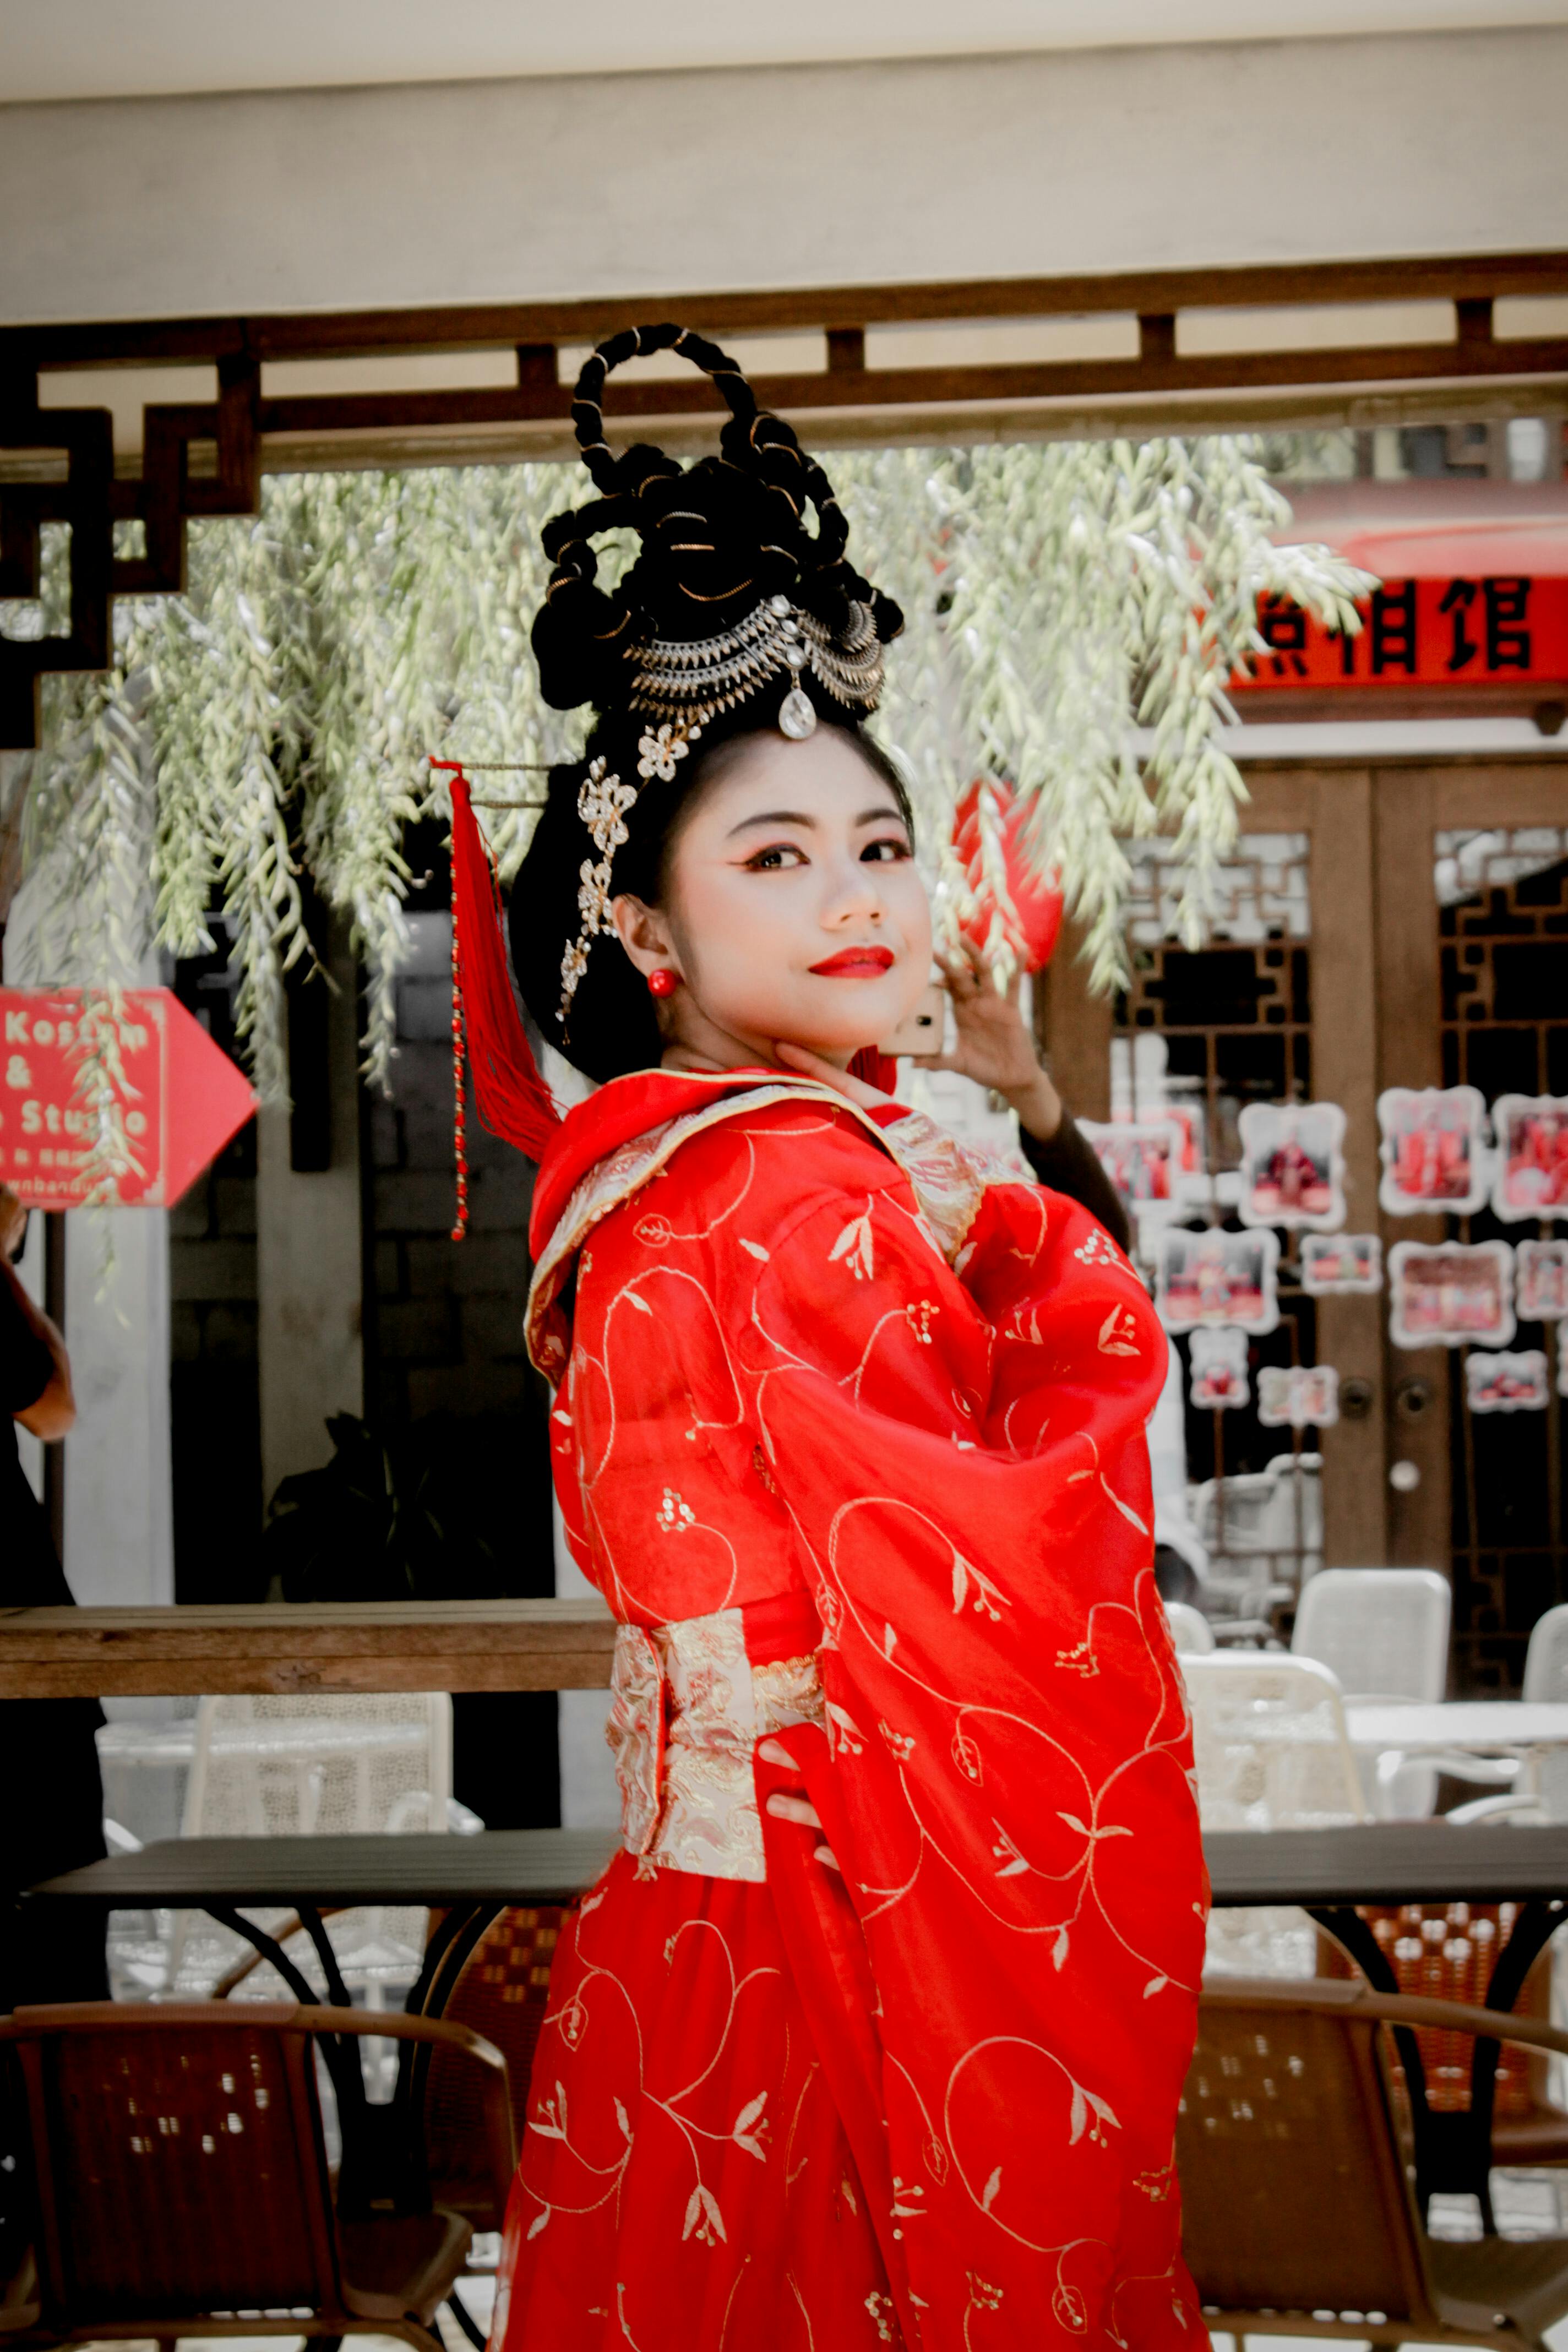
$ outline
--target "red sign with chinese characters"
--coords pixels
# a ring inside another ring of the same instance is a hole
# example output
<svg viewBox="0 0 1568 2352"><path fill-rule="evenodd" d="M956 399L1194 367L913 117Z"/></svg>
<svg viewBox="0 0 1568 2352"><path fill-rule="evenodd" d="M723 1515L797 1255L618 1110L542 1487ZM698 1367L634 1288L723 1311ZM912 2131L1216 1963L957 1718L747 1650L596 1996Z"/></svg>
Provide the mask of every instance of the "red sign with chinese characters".
<svg viewBox="0 0 1568 2352"><path fill-rule="evenodd" d="M1568 677L1568 576L1514 575L1390 578L1361 607L1364 626L1357 636L1331 634L1288 600L1261 598L1257 621L1267 650L1255 656L1233 683L1238 695L1264 689L1343 688L1560 687Z"/></svg>
<svg viewBox="0 0 1568 2352"><path fill-rule="evenodd" d="M172 1206L255 1110L257 1098L243 1074L167 989L128 991L122 998L118 1043L123 1081L117 1089L134 1170L121 1177L115 1197L118 1205ZM0 989L0 1179L29 1207L60 1211L81 1205L92 1180L86 1168L92 1141L92 1115L78 1091L81 998L79 992Z"/></svg>

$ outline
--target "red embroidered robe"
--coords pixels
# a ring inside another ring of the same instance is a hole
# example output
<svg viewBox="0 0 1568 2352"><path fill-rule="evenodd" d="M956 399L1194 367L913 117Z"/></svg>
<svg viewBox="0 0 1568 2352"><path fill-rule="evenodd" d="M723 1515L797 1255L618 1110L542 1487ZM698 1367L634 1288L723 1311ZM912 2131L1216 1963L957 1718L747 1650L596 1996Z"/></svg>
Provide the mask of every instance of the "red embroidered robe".
<svg viewBox="0 0 1568 2352"><path fill-rule="evenodd" d="M558 1389L552 1422L555 1475L574 1553L626 1625L674 1634L623 1633L632 1668L616 1705L632 1843L583 1902L557 1958L509 2221L492 2343L499 2352L631 2345L639 2352L827 2352L889 2343L924 2352L1010 2352L1059 2342L1159 2349L1205 2341L1180 2252L1173 2127L1194 2033L1206 1901L1184 1697L1153 1579L1145 1423L1160 1388L1166 1346L1137 1276L1087 1212L962 1148L918 1115L858 1113L811 1084L751 1073L622 1078L572 1113L539 1175L529 1343ZM704 1750L703 1721L752 1707L794 1764ZM820 1814L833 1870L810 1829L767 1813L773 1790L805 1792Z"/></svg>

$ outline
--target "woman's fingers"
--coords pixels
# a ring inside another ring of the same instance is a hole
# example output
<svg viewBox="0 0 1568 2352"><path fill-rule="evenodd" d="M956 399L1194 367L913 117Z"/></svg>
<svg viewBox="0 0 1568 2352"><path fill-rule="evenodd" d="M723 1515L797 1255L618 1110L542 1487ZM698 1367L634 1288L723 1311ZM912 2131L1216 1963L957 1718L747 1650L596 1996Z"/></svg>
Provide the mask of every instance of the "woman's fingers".
<svg viewBox="0 0 1568 2352"><path fill-rule="evenodd" d="M796 1760L778 1740L769 1738L759 1743L756 1751L759 1758L765 1761L795 1769L799 1769Z"/></svg>
<svg viewBox="0 0 1568 2352"><path fill-rule="evenodd" d="M789 1821L820 1832L824 1829L819 1814L807 1800L784 1791L773 1791L768 1798L766 1810L772 1817Z"/></svg>
<svg viewBox="0 0 1568 2352"><path fill-rule="evenodd" d="M936 960L952 992L960 996L973 994L984 981L984 971L966 942L957 952L951 952L941 950L936 950Z"/></svg>
<svg viewBox="0 0 1568 2352"><path fill-rule="evenodd" d="M774 1791L767 1799L766 1811L772 1817L790 1822L820 1832L824 1828L819 1814L805 1798L783 1791ZM770 1762L795 1763L787 1751L771 1739L759 1744L757 1754ZM841 1867L830 1846L823 1843L814 1847L814 1858L841 1874Z"/></svg>

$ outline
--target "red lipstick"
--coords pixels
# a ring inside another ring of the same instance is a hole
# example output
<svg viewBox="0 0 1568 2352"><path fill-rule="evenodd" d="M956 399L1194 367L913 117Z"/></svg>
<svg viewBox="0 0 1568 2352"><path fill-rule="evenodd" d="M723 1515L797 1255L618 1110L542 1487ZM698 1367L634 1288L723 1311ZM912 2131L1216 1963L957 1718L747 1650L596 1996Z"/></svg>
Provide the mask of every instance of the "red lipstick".
<svg viewBox="0 0 1568 2352"><path fill-rule="evenodd" d="M831 977L875 977L886 972L896 960L894 952L887 947L876 945L861 945L849 948L809 968L814 974Z"/></svg>

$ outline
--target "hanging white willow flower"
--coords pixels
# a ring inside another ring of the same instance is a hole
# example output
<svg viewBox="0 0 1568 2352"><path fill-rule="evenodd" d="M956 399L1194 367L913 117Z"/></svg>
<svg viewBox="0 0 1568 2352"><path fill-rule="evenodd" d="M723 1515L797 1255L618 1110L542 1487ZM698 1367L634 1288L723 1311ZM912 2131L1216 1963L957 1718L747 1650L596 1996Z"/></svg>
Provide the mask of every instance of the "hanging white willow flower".
<svg viewBox="0 0 1568 2352"><path fill-rule="evenodd" d="M527 635L548 578L539 531L579 490L574 467L524 466L267 478L258 519L191 524L186 594L117 607L117 667L105 677L47 680L45 748L33 764L27 854L44 894L27 975L44 985L123 986L154 944L178 956L211 951L220 905L237 982L237 1020L265 1098L287 1092L283 972L311 951L302 873L348 928L366 975L365 1072L384 1083L395 1038L395 980L408 946L404 826L450 806L428 756L536 763L574 755L577 735L541 706ZM1225 744L1227 679L1255 649L1259 594L1291 596L1326 625L1353 630L1368 578L1324 550L1272 543L1289 513L1248 442L1215 438L833 453L830 467L854 529L857 561L907 612L879 730L903 754L951 915L970 891L948 848L954 803L973 777L1005 779L1033 804L1029 854L1060 880L1087 932L1096 985L1121 977L1128 841L1157 829L1173 835L1185 874L1180 921L1195 941L1213 869L1233 841L1245 787ZM994 906L1006 907L998 803L987 789L978 805L982 875ZM508 813L491 826L503 876L516 869L533 820ZM15 635L42 625L36 608L0 613ZM612 581L632 551L611 543L600 562ZM496 798L537 799L523 779Z"/></svg>
<svg viewBox="0 0 1568 2352"><path fill-rule="evenodd" d="M1354 601L1376 583L1322 547L1274 545L1290 513L1249 441L1212 436L1204 440L1017 445L954 452L908 450L836 455L833 471L867 570L905 605L907 631L889 664L890 688L881 725L911 768L925 816L944 840L955 799L975 775L1003 778L1033 802L1028 846L1039 872L1059 871L1068 907L1086 924L1093 984L1103 989L1125 977L1121 912L1131 875L1124 844L1156 830L1173 835L1185 877L1178 919L1188 944L1197 944L1215 868L1233 842L1246 786L1224 740L1233 717L1226 685L1247 655L1259 649L1256 608L1262 593L1291 597L1327 626L1358 630ZM994 901L1006 905L996 803L983 792L979 810L984 873Z"/></svg>

